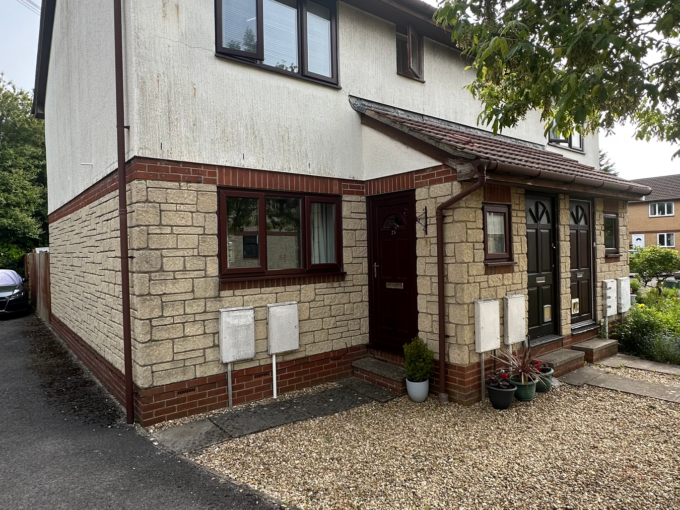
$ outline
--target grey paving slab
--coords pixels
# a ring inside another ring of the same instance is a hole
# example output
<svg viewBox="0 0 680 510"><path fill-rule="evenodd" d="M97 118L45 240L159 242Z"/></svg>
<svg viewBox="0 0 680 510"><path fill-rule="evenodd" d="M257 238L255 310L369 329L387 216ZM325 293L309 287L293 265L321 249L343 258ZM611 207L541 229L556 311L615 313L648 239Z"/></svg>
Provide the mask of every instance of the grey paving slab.
<svg viewBox="0 0 680 510"><path fill-rule="evenodd" d="M366 357L353 362L353 367L396 381L404 381L406 377L406 372L404 368L381 361L374 358Z"/></svg>
<svg viewBox="0 0 680 510"><path fill-rule="evenodd" d="M206 447L230 439L227 434L210 420L207 419L190 423L158 432L154 434L155 439L163 445L176 452L185 453Z"/></svg>
<svg viewBox="0 0 680 510"><path fill-rule="evenodd" d="M235 438L263 431L272 428L312 418L325 416L345 411L372 402L372 399L347 386L342 386L321 392L300 397L223 414L209 419L232 438Z"/></svg>
<svg viewBox="0 0 680 510"><path fill-rule="evenodd" d="M588 382L587 384L608 389L674 402L680 397L680 388L662 385L657 383L636 380L611 374L604 374L601 376Z"/></svg>
<svg viewBox="0 0 680 510"><path fill-rule="evenodd" d="M602 375L602 371L595 369L597 368L588 367L584 367L569 373L559 378L561 382L576 386L580 386L589 383L589 381L593 380Z"/></svg>
<svg viewBox="0 0 680 510"><path fill-rule="evenodd" d="M623 366L629 368L651 371L671 375L680 376L680 366L665 364L646 360L633 356L622 354L618 354L616 355L601 361L598 363L606 366L616 368Z"/></svg>
<svg viewBox="0 0 680 510"><path fill-rule="evenodd" d="M342 385L351 388L359 393L379 402L384 403L399 397L399 395L387 389L360 379L354 377L350 377L338 382Z"/></svg>

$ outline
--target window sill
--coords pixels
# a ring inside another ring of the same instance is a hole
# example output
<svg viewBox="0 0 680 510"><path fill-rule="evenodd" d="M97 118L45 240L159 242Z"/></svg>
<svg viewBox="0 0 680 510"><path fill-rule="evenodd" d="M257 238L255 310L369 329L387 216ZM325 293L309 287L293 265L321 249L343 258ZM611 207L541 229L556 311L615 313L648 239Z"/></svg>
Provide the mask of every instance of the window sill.
<svg viewBox="0 0 680 510"><path fill-rule="evenodd" d="M309 272L292 273L276 275L268 275L260 276L252 275L248 276L226 277L224 276L220 277L220 283L241 282L249 282L286 279L293 279L323 276L334 276L336 275L344 277L348 274L344 271L319 271L321 272L307 271Z"/></svg>
<svg viewBox="0 0 680 510"><path fill-rule="evenodd" d="M339 90L343 88L336 83L328 82L301 75L302 74L295 73L274 67L269 66L233 56L220 54L216 52L215 55L217 58L241 64L292 78Z"/></svg>
<svg viewBox="0 0 680 510"><path fill-rule="evenodd" d="M621 254L619 253L613 253L609 254L605 254L605 262L615 262L620 260L621 256Z"/></svg>
<svg viewBox="0 0 680 510"><path fill-rule="evenodd" d="M499 266L513 266L517 265L517 262L513 261L484 261L485 266L492 266L490 267Z"/></svg>
<svg viewBox="0 0 680 510"><path fill-rule="evenodd" d="M397 72L397 75L408 79L422 83L426 83L424 79L418 78L416 77L405 73Z"/></svg>

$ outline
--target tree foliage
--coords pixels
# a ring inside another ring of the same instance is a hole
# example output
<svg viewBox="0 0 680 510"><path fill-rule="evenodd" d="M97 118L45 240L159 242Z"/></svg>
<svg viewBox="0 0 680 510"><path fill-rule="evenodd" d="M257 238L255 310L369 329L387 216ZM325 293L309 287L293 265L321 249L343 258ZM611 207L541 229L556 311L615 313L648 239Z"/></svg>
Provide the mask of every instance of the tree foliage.
<svg viewBox="0 0 680 510"><path fill-rule="evenodd" d="M48 243L47 220L46 161L43 122L31 116L32 97L26 92L17 88L0 74L0 268L21 269L21 257L34 248Z"/></svg>
<svg viewBox="0 0 680 510"><path fill-rule="evenodd" d="M611 175L618 176L619 174L615 167L615 163L609 158L607 152L600 150L599 153L599 164L600 170Z"/></svg>
<svg viewBox="0 0 680 510"><path fill-rule="evenodd" d="M656 278L658 284L673 276L675 272L680 271L680 256L676 250L657 246L649 246L649 247L637 249L631 258L630 263L630 271L639 275L639 278L646 286Z"/></svg>
<svg viewBox="0 0 680 510"><path fill-rule="evenodd" d="M541 110L547 136L551 129L566 135L576 130L582 134L592 133L598 128L609 130L628 119L636 127L636 138L678 142L680 138L680 1L671 0L461 0L443 2L435 15L435 20L452 31L452 39L472 61L477 74L469 89L484 105L479 121L493 127L494 133L515 125L531 110Z"/></svg>

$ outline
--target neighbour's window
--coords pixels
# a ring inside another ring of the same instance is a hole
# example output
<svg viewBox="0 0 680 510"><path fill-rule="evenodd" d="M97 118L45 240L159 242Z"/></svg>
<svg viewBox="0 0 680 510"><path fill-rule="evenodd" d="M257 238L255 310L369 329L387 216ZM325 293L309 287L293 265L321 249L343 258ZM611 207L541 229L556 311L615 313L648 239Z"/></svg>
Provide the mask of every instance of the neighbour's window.
<svg viewBox="0 0 680 510"><path fill-rule="evenodd" d="M555 145L572 149L580 151L584 151L584 142L583 138L581 134L575 131L573 131L571 135L567 136L561 135L557 130L551 130L549 139L549 143Z"/></svg>
<svg viewBox="0 0 680 510"><path fill-rule="evenodd" d="M221 275L226 278L296 274L322 271L339 272L342 264L341 247L341 198L336 196L314 195L303 195L275 192L247 192L223 189L220 193L219 213L220 229L220 255Z"/></svg>
<svg viewBox="0 0 680 510"><path fill-rule="evenodd" d="M397 70L398 74L411 78L423 81L423 59L422 40L412 27L408 26L404 33L397 33Z"/></svg>
<svg viewBox="0 0 680 510"><path fill-rule="evenodd" d="M604 214L604 233L605 255L619 255L618 216L614 214Z"/></svg>
<svg viewBox="0 0 680 510"><path fill-rule="evenodd" d="M658 245L662 247L675 247L675 242L674 233L661 233L659 234L658 235Z"/></svg>
<svg viewBox="0 0 680 510"><path fill-rule="evenodd" d="M510 262L512 259L511 247L510 224L509 206L500 204L485 204L483 208L484 243L485 259L486 262Z"/></svg>
<svg viewBox="0 0 680 510"><path fill-rule="evenodd" d="M216 0L216 22L217 54L236 58L240 60L288 74L337 85L337 70L336 3L330 0Z"/></svg>
<svg viewBox="0 0 680 510"><path fill-rule="evenodd" d="M661 202L659 203L655 203L649 204L649 217L674 216L674 202Z"/></svg>

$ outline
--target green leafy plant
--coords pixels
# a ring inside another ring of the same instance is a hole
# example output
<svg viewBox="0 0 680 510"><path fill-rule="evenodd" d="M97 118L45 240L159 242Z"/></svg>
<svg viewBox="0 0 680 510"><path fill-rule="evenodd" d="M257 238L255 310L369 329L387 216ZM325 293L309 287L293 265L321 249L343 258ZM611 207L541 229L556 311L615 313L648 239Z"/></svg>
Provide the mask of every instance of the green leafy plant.
<svg viewBox="0 0 680 510"><path fill-rule="evenodd" d="M630 281L630 287L631 293L637 295L640 290L642 286L640 282L637 278L632 278Z"/></svg>
<svg viewBox="0 0 680 510"><path fill-rule="evenodd" d="M450 0L442 2L433 17L439 24L450 29L452 40L472 62L477 78L467 87L484 105L479 121L492 127L494 132L514 126L534 110L540 112L547 133L553 130L567 137L575 130L582 134L592 133L597 129L609 130L627 121L636 128L636 138L648 140L652 137L671 142L680 141L680 53L678 38L680 27L680 4L675 0L573 1L569 0Z"/></svg>
<svg viewBox="0 0 680 510"><path fill-rule="evenodd" d="M656 279L658 288L660 293L663 282L667 279L673 276L675 272L680 271L680 256L676 250L654 246L637 249L630 259L630 271L637 274L637 278L647 286L651 282Z"/></svg>
<svg viewBox="0 0 680 510"><path fill-rule="evenodd" d="M411 343L404 345L405 364L406 376L409 381L414 382L423 382L429 380L432 374L434 355L421 338L416 337Z"/></svg>

